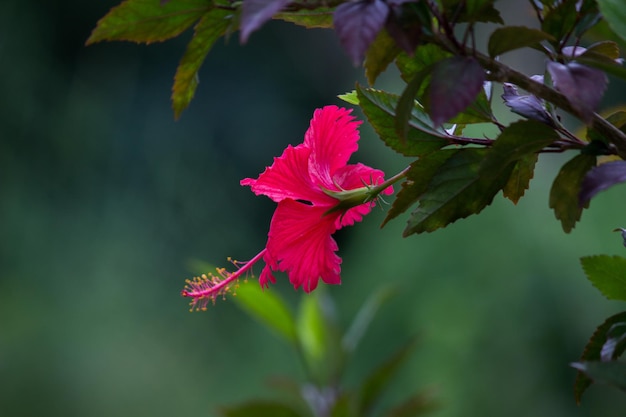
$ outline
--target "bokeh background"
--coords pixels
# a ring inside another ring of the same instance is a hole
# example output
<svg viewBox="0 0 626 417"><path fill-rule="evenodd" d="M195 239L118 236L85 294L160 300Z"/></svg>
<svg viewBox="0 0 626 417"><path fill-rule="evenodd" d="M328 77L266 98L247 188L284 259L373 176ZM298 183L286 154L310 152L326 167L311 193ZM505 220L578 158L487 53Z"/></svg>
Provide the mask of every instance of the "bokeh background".
<svg viewBox="0 0 626 417"><path fill-rule="evenodd" d="M171 80L190 32L176 40L148 46L120 43L83 46L96 21L118 2L3 0L0 8L0 416L214 416L218 406L278 394L266 386L268 376L284 374L303 376L296 355L281 341L227 300L203 313L190 314L179 290L200 260L224 266L227 255L246 260L263 248L274 204L238 185L241 178L258 175L287 144L299 144L315 107L338 102L335 95L351 90L363 71L350 66L331 31L308 30L273 21L241 47L236 36L215 46L201 72L201 83L194 101L179 121L174 121L169 102ZM481 214L434 233L401 239L405 216L379 230L385 211L376 209L362 224L338 233L344 285L327 289L345 325L368 295L384 284L396 285L402 290L375 320L354 361L346 384L352 384L412 335L419 334L420 346L389 392L388 401L398 400L421 387L432 390L442 404L435 416L624 416L626 397L613 389L590 388L580 408L573 403L572 386L575 373L567 364L578 358L587 339L606 316L624 309L623 303L609 302L585 279L577 258L602 253L626 255L619 236L610 230L626 224L626 194L623 185L599 194L573 233L565 235L547 205L550 183L567 155L543 156L530 191L516 207L500 196ZM387 149L366 125L357 159L395 174L408 162ZM533 17L524 2L499 1L506 18L521 21ZM513 55L509 59L528 73L539 72L543 62ZM624 97L623 84L613 81L604 107ZM273 288L295 305L300 296L283 281ZM393 72L380 81L381 87L399 90Z"/></svg>

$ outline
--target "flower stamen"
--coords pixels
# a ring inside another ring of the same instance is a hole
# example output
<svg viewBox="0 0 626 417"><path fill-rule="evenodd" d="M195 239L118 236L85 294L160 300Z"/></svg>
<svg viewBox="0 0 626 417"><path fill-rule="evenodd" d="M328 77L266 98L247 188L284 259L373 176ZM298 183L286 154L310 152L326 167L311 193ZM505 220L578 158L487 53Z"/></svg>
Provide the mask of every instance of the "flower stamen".
<svg viewBox="0 0 626 417"><path fill-rule="evenodd" d="M182 296L191 298L190 304L190 311L206 311L208 302L211 301L214 305L216 300L219 296L225 297L225 295L238 287L238 279L242 277L246 278L250 272L253 265L262 258L266 251L266 248L249 261L245 262L237 261L229 257L228 260L238 269L232 273L223 268L216 268L216 273L201 274L201 276L185 280L186 284L181 293Z"/></svg>

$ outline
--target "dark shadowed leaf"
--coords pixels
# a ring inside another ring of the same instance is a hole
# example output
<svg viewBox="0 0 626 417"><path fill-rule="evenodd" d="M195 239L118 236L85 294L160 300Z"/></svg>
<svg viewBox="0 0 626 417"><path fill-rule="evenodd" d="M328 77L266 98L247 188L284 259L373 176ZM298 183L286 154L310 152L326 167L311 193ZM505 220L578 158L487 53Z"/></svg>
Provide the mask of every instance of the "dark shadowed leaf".
<svg viewBox="0 0 626 417"><path fill-rule="evenodd" d="M407 210L418 201L421 196L425 193L432 178L446 161L459 151L455 149L448 149L428 154L413 162L407 174L406 181L402 183L401 189L398 193L381 227L391 220Z"/></svg>
<svg viewBox="0 0 626 417"><path fill-rule="evenodd" d="M597 193L619 183L626 181L626 161L611 161L593 168L586 174L582 182L579 197L579 205L583 205L588 203L590 199L594 197Z"/></svg>
<svg viewBox="0 0 626 417"><path fill-rule="evenodd" d="M602 324L597 328L587 343L579 362L593 361L597 361L601 360L602 350L607 341L610 330L617 325L626 325L626 312L623 312L610 317ZM586 375L579 371L577 374L574 386L574 394L576 402L580 404L581 398L586 389L592 384L592 380Z"/></svg>
<svg viewBox="0 0 626 417"><path fill-rule="evenodd" d="M607 73L622 79L626 79L626 68L621 63L607 57L607 56L592 51L588 51L576 58L577 62L606 72Z"/></svg>
<svg viewBox="0 0 626 417"><path fill-rule="evenodd" d="M87 45L105 40L118 40L148 43L162 41L175 37L187 29L205 13L212 8L212 2L208 0L180 0L162 5L154 0L128 0L109 10L109 13L99 20L87 41Z"/></svg>
<svg viewBox="0 0 626 417"><path fill-rule="evenodd" d="M580 371L583 372L595 382L607 384L615 387L623 391L626 391L626 362L616 361L603 362L599 361L594 361L592 362L580 362L572 363L571 366Z"/></svg>
<svg viewBox="0 0 626 417"><path fill-rule="evenodd" d="M626 41L626 9L622 0L598 0L597 2L600 10L611 28L621 39Z"/></svg>
<svg viewBox="0 0 626 417"><path fill-rule="evenodd" d="M366 76L369 84L373 85L380 74L387 68L390 63L394 61L400 50L393 38L390 37L386 30L381 30L372 43L367 51L364 64Z"/></svg>
<svg viewBox="0 0 626 417"><path fill-rule="evenodd" d="M519 201L529 187L530 180L533 178L535 165L538 159L538 154L530 154L517 161L507 183L503 189L503 195L515 204Z"/></svg>
<svg viewBox="0 0 626 417"><path fill-rule="evenodd" d="M256 282L249 282L239 286L236 291L237 296L233 298L236 304L255 319L264 324L278 335L283 337L287 341L294 344L296 343L296 325L291 312L284 301L276 294L269 290L264 291Z"/></svg>
<svg viewBox="0 0 626 417"><path fill-rule="evenodd" d="M583 207L579 206L579 195L583 179L587 172L596 165L596 157L592 155L580 154L575 157L563 166L554 181L551 188L549 202L549 207L554 209L556 218L561 221L563 230L568 233L575 227L575 223L579 220L582 214Z"/></svg>
<svg viewBox="0 0 626 417"><path fill-rule="evenodd" d="M381 395L387 387L393 377L407 360L417 345L417 340L413 338L396 352L382 364L375 369L364 381L359 390L359 401L358 410L356 415L362 416L368 414L378 401Z"/></svg>
<svg viewBox="0 0 626 417"><path fill-rule="evenodd" d="M255 401L250 401L242 404L219 408L218 414L225 417L297 417L302 417L302 414L295 410L291 406L279 402L264 400L257 400Z"/></svg>
<svg viewBox="0 0 626 417"><path fill-rule="evenodd" d="M387 2L390 6L390 12L387 20L385 24L385 29L394 40L397 46L404 50L407 54L412 55L420 42L424 22L430 22L430 12L424 2L401 1L397 2Z"/></svg>
<svg viewBox="0 0 626 417"><path fill-rule="evenodd" d="M548 40L553 41L554 39L551 35L542 31L536 29L532 29L524 26L509 26L497 29L490 35L488 46L489 56L494 57L503 54L503 53L517 49L536 45L542 41Z"/></svg>
<svg viewBox="0 0 626 417"><path fill-rule="evenodd" d="M174 84L172 90L172 106L175 114L175 118L179 118L181 113L189 104L193 97L199 81L198 72L208 53L214 44L227 30L231 24L232 20L229 11L218 9L214 9L204 15L195 27L194 35L189 43L177 69L174 79Z"/></svg>
<svg viewBox="0 0 626 417"><path fill-rule="evenodd" d="M609 299L626 301L626 259L618 256L597 255L595 256L589 256L581 258L581 263L587 277L591 282L603 295Z"/></svg>
<svg viewBox="0 0 626 417"><path fill-rule="evenodd" d="M395 112L398 102L398 96L374 89L364 89L357 85L357 94L361 108L370 123L385 144L405 156L419 156L427 154L443 147L449 144L446 132L441 128L435 128L430 119L421 106L416 103L413 108L409 120L409 128L405 140L401 140L397 134Z"/></svg>
<svg viewBox="0 0 626 417"><path fill-rule="evenodd" d="M273 18L289 22L308 28L333 28L333 16L334 8L322 7L311 10L301 10L293 12L275 14Z"/></svg>
<svg viewBox="0 0 626 417"><path fill-rule="evenodd" d="M618 111L606 117L607 121L612 124L619 129L623 131L626 126L626 111ZM606 143L608 143L608 139L599 132L590 126L587 131L587 138L590 142L595 141Z"/></svg>
<svg viewBox="0 0 626 417"><path fill-rule="evenodd" d="M415 98L419 91L425 80L430 74L432 70L432 67L425 67L422 71L418 72L408 84L400 97L396 109L396 132L401 141L405 141L406 139L409 127L409 119L414 108L418 104L415 102Z"/></svg>
<svg viewBox="0 0 626 417"><path fill-rule="evenodd" d="M488 123L493 121L494 117L491 108L490 102L483 87L478 94L473 103L469 105L466 109L459 113L448 121L449 124L465 125L479 123Z"/></svg>
<svg viewBox="0 0 626 417"><path fill-rule="evenodd" d="M514 85L504 82L502 98L507 106L515 113L532 120L540 121L554 127L554 123L551 116L545 109L542 101L533 95L520 95L517 89Z"/></svg>
<svg viewBox="0 0 626 417"><path fill-rule="evenodd" d="M556 46L570 30L572 30L576 22L577 16L576 5L576 1L563 1L558 6L551 9L548 12L544 17L541 28L543 32L545 32L553 36L554 41L551 42Z"/></svg>
<svg viewBox="0 0 626 417"><path fill-rule="evenodd" d="M354 65L358 65L362 62L367 50L385 24L389 10L389 6L382 0L361 0L354 2L349 2L339 5L334 14L334 23L335 31L339 38L340 43L351 59Z"/></svg>
<svg viewBox="0 0 626 417"><path fill-rule="evenodd" d="M440 61L435 67L431 79L429 96L430 98L430 112L433 122L438 125L443 123L462 111L475 100L476 97L481 90L485 79L485 72L475 58L469 57L465 57L457 56Z"/></svg>
<svg viewBox="0 0 626 417"><path fill-rule="evenodd" d="M419 198L419 205L411 215L404 236L414 233L430 232L447 225L457 220L479 212L492 202L497 192L507 184L515 166L519 160L539 151L559 137L553 130L541 123L534 121L520 121L506 127L490 149L462 149L457 151L440 165L430 180L425 191Z"/></svg>
<svg viewBox="0 0 626 417"><path fill-rule="evenodd" d="M494 6L494 0L470 0L461 2L445 0L444 4L449 15L449 18L453 18L458 22L475 22L496 23L503 24L503 21L498 10ZM463 6L459 13L458 9L462 4Z"/></svg>
<svg viewBox="0 0 626 417"><path fill-rule="evenodd" d="M241 6L240 39L241 43L245 43L252 32L258 29L286 6L292 0L244 0Z"/></svg>
<svg viewBox="0 0 626 417"><path fill-rule="evenodd" d="M576 62L571 62L567 64L561 64L550 60L547 65L547 69L552 77L553 83L555 88L567 97L573 107L579 111L584 121L588 123L591 119L593 113L598 106L603 96L607 86L608 80L603 71L580 64Z"/></svg>

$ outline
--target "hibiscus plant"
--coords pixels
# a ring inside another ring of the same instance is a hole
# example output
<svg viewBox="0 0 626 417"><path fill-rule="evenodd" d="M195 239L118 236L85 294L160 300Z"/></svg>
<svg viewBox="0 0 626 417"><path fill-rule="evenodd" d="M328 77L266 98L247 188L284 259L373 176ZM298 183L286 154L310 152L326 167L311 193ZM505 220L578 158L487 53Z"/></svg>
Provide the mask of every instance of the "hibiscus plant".
<svg viewBox="0 0 626 417"><path fill-rule="evenodd" d="M314 416L365 415L369 407L354 406L360 401L373 401L405 354L407 347L364 383L359 399L346 400L341 391L323 391L323 387L336 389L337 378L319 377L322 369L338 378L352 332L322 348L318 344L334 331L321 312L319 290L304 299L300 316L311 328L301 330L280 300L268 293L239 286L240 278L250 278L254 264L264 263L258 280L263 289L276 281L275 272L285 273L293 286L309 293L316 289L320 280L327 284L341 283L340 261L333 232L361 221L383 195L392 202L383 225L410 210L403 236L431 232L483 210L499 193L516 204L527 190L540 154L550 153L572 154L553 181L548 203L566 233L570 233L596 193L626 180L626 111L598 114L610 78L626 79L620 48L626 41L626 7L621 0L530 0L524 3L535 20L531 26L510 26L504 22L494 0L126 0L97 22L87 44L111 39L148 43L171 39L193 26L194 33L177 67L172 90L172 107L176 119L190 103L198 86L198 72L214 43L238 31L242 43L272 18L311 28L333 29L353 65L363 65L368 85L356 84L354 91L341 95L342 105L358 107L388 149L412 159L408 167L399 167L397 174L386 176L379 169L348 161L357 148L359 123L351 110L333 104L314 111L301 145L287 147L258 177L240 181L257 195L266 195L278 205L269 225L267 245L248 262L233 261L232 272L222 267L189 280L181 294L191 300L191 310L202 310L230 292L238 291L237 302L295 345L311 372L315 395L305 397ZM579 371L575 385L576 402L593 381L602 381L626 391L626 365L619 359L626 348L626 312L609 317L592 335L579 361L571 365ZM587 277L607 298L626 301L626 258L600 255L581 259ZM542 55L546 65L542 74L525 74L505 63L507 53L520 50ZM376 88L377 77L393 64L405 85L399 95ZM302 415L298 411L278 410L267 404L223 410L225 415ZM497 118L492 106L502 100L518 120ZM425 407L392 409L387 415L419 415ZM325 369L318 360L334 349L343 352ZM564 120L577 120L584 128L576 131ZM480 42L477 31L490 31L486 42ZM326 352L320 357L306 340ZM378 309L367 303L365 316ZM483 134L488 124L496 134ZM401 185L393 197L395 183Z"/></svg>

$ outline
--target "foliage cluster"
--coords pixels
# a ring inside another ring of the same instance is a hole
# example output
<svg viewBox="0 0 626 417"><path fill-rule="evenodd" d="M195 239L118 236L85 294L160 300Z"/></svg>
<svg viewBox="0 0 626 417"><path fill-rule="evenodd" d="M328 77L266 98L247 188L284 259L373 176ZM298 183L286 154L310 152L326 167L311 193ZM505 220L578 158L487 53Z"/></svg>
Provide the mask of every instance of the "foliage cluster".
<svg viewBox="0 0 626 417"><path fill-rule="evenodd" d="M505 25L494 0L240 0L126 0L101 19L88 40L89 44L105 40L124 40L148 44L176 37L193 25L194 33L179 64L171 93L175 118L188 106L198 85L198 71L215 42L238 31L242 43L272 18L311 28L333 29L351 61L356 65L363 64L368 85L358 85L342 99L360 108L374 129L389 149L412 159L384 224L411 209L403 236L436 230L485 209L499 192L516 204L528 189L540 153L569 152L574 154L561 168L552 185L548 203L566 234L573 229L592 198L600 191L626 180L626 111L619 110L604 117L597 112L610 78L626 79L618 42L626 41L626 7L618 0L529 0L528 7L536 16L537 28ZM577 402L592 381L603 381L626 390L626 367L619 359L626 347L626 312L608 318L593 334L579 362L572 364L579 372L574 390ZM582 259L583 268L591 281L610 299L626 300L626 259L601 255ZM526 75L503 63L498 57L518 49L531 49L544 55L546 64L542 74ZM375 88L377 77L394 63L406 85L400 96ZM500 121L493 113L496 83L502 86L504 104L523 119L507 124ZM466 127L481 124L495 126L496 137L474 137ZM477 45L476 27L487 23L496 26L485 45ZM567 113L586 125L583 133L575 133L563 124L562 113ZM585 36L592 30L602 34L603 40L590 43Z"/></svg>

